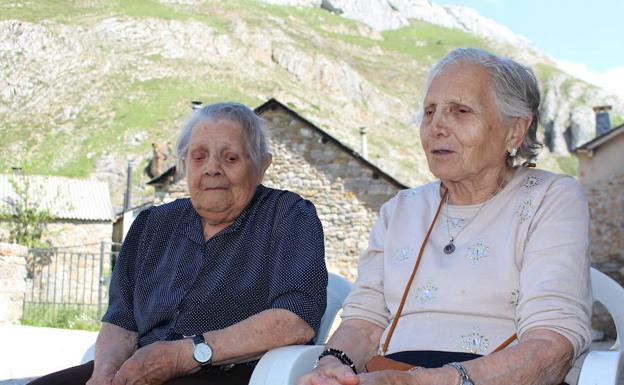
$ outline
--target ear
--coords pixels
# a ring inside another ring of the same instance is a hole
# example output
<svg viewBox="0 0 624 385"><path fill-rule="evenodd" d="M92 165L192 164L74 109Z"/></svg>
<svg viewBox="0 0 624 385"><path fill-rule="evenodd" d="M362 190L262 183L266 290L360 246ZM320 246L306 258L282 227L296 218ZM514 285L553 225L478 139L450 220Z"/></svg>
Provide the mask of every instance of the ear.
<svg viewBox="0 0 624 385"><path fill-rule="evenodd" d="M519 117L513 119L510 129L508 140L508 146L507 150L510 152L514 148L519 148L521 145L528 131L528 129L532 121L532 118L517 118Z"/></svg>
<svg viewBox="0 0 624 385"><path fill-rule="evenodd" d="M271 165L272 161L272 154L268 154L262 166L261 170L259 170L258 181L258 183L261 183L264 177L264 175L269 166Z"/></svg>

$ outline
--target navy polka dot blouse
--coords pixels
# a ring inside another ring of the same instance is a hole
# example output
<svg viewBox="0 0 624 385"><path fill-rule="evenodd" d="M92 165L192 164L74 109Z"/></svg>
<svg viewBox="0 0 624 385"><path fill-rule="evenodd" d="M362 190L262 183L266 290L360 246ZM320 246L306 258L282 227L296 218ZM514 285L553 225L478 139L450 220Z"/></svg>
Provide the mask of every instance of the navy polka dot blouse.
<svg viewBox="0 0 624 385"><path fill-rule="evenodd" d="M102 320L138 333L140 347L159 340L173 339L227 327L267 309L286 309L297 315L317 331L326 305L327 272L324 260L324 247L322 226L312 203L291 192L267 188L260 185L248 206L232 224L208 240L204 239L201 219L188 198L182 199L141 212L132 225L124 242L112 276L109 297L109 307Z"/></svg>

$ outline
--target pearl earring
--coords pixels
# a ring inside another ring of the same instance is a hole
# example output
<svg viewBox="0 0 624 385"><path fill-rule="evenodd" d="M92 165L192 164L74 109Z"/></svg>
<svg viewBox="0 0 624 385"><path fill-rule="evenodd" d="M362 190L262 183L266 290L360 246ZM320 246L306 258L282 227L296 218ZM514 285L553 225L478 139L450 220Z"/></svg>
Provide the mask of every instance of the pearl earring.
<svg viewBox="0 0 624 385"><path fill-rule="evenodd" d="M517 148L512 148L512 149L509 154L510 154L511 157L515 157L517 154Z"/></svg>

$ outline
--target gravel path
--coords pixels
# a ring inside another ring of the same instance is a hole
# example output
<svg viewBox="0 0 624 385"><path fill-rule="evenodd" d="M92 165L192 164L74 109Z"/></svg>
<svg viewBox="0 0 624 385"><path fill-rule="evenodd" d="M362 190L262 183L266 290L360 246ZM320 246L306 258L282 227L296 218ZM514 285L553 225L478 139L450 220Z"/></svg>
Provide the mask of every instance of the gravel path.
<svg viewBox="0 0 624 385"><path fill-rule="evenodd" d="M24 326L18 325L0 324L0 385L22 385L35 378L45 374L80 364L83 354L95 341L97 332Z"/></svg>

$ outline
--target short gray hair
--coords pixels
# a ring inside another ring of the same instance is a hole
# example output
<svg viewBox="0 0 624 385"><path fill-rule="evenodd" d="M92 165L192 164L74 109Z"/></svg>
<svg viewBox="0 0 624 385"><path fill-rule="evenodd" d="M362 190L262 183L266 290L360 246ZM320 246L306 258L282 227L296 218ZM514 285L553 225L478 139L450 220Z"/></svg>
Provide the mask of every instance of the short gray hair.
<svg viewBox="0 0 624 385"><path fill-rule="evenodd" d="M493 85L492 89L496 105L502 119L507 122L513 118L529 118L531 122L526 135L518 151L517 156L529 162L534 160L543 146L537 139L537 127L539 119L540 92L536 77L531 69L509 58L495 55L478 48L458 48L451 51L434 66L428 76L426 90L430 87L432 80L441 72L450 65L460 63L468 63L481 65L489 74ZM507 160L509 165L514 165L514 158L508 155Z"/></svg>
<svg viewBox="0 0 624 385"><path fill-rule="evenodd" d="M259 172L270 155L268 148L266 136L266 125L264 119L255 114L251 109L241 103L233 102L214 103L195 110L186 122L179 133L175 149L175 153L177 158L177 170L182 174L186 173L185 160L189 147L190 138L193 130L199 123L206 122L215 122L221 120L228 120L240 124L246 143L246 148L256 170Z"/></svg>

